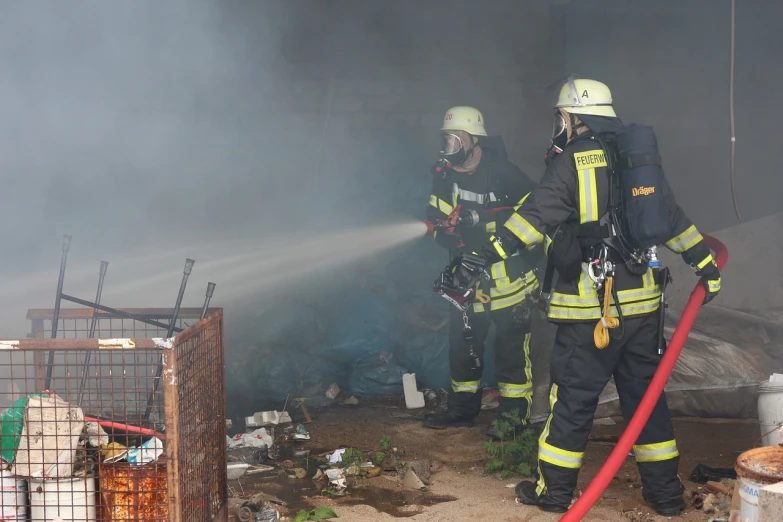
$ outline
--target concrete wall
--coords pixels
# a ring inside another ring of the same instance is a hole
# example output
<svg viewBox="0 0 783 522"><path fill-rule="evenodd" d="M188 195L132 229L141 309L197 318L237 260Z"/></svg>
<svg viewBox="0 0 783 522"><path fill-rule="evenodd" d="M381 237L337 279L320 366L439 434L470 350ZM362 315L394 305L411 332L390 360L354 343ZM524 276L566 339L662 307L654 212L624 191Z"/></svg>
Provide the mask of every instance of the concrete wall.
<svg viewBox="0 0 783 522"><path fill-rule="evenodd" d="M475 105L484 113L489 133L503 135L512 160L537 180L543 171L543 156L550 127L549 96L541 90L559 75L559 51L550 47L548 25L549 8L545 1L530 6L507 0L480 3L460 1L403 1L391 3L341 0L339 14L326 2L285 3L288 7L263 6L278 22L282 34L277 47L262 52L263 69L276 71L275 77L258 78L265 94L254 111L279 119L287 137L300 143L304 137L313 141L291 160L294 164L318 162L326 119L326 153L337 152L341 180L347 171L372 161L372 150L391 132L403 137L385 146L397 146L399 155L422 157L421 174L428 177L429 164L436 159L439 141L438 130L446 109L458 104Z"/></svg>
<svg viewBox="0 0 783 522"><path fill-rule="evenodd" d="M566 40L565 72L602 80L612 88L619 116L627 123L635 121L653 124L658 135L668 179L682 205L697 224L707 231L721 229L736 223L730 192L729 66L730 62L730 0L660 0L653 2L630 2L618 0L565 1L553 8L553 17L559 20L553 28ZM743 220L750 220L783 211L783 184L777 152L781 138L779 108L775 98L783 83L783 71L779 65L783 44L778 33L778 22L783 16L783 3L775 0L758 0L751 2L736 2L735 100L737 189Z"/></svg>

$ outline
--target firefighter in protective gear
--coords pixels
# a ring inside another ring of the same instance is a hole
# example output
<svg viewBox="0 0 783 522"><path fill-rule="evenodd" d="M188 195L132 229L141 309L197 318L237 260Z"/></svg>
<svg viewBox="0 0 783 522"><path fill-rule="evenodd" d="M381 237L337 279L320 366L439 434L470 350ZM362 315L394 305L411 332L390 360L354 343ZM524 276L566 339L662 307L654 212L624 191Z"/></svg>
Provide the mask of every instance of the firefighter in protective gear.
<svg viewBox="0 0 783 522"><path fill-rule="evenodd" d="M437 429L472 426L481 408L482 373L484 358L484 343L492 320L496 326L496 360L501 412L517 410L525 423L529 417L532 403L532 365L530 357L530 320L533 307L532 295L540 287L534 272L535 252L510 252L506 259L499 259L487 269L492 279L482 281L478 291L482 299L470 305L464 316L457 307L451 307L450 328L450 370L452 387L446 412L425 417L425 426ZM471 107L452 107L445 115L442 128L442 146L438 168L433 169L433 186L426 217L431 224L442 221L459 206L461 215L471 214L478 217L478 222L464 220L455 227L435 229L435 241L453 254L476 251L493 235L536 185L522 171L508 160L501 136L488 137L481 112ZM470 335L466 335L466 322L469 326ZM491 427L487 435L495 436Z"/></svg>
<svg viewBox="0 0 783 522"><path fill-rule="evenodd" d="M610 90L603 83L585 79L569 79L562 89L555 107L555 122L547 168L538 186L480 252L488 262L497 262L516 250L544 243L547 255L563 256L573 252L570 271L562 268L570 263L549 257L559 274L548 302L548 320L558 325L551 361L550 415L539 438L537 481L520 482L515 490L522 501L550 512L566 512L572 499L599 396L610 378L614 376L624 417L630 421L659 364L658 335L661 282L646 264L636 274L599 235L608 206L610 182L605 153L597 140L599 136L611 138L624 127L614 112ZM677 474L679 455L665 395L661 396L634 448L643 486L643 497L665 516L677 516L684 507L683 488ZM674 235L664 244L691 265L707 287L709 301L720 289L720 276L713 256L696 227L681 209L664 178L663 190L668 207L669 226ZM620 323L605 348L598 349L593 330L603 316L601 293L592 285L590 263L595 263L597 250L615 259L610 316ZM549 292L549 277L545 277L541 285Z"/></svg>

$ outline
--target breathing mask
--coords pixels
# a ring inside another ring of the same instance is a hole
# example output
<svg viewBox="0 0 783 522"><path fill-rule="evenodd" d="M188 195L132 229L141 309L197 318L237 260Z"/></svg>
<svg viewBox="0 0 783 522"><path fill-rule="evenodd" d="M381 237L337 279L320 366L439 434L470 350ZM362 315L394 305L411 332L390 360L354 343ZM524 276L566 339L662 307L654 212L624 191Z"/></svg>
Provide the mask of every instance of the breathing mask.
<svg viewBox="0 0 783 522"><path fill-rule="evenodd" d="M441 147L440 154L444 160L448 162L451 165L461 165L466 159L467 155L461 139L458 135L448 132L443 132L441 135Z"/></svg>

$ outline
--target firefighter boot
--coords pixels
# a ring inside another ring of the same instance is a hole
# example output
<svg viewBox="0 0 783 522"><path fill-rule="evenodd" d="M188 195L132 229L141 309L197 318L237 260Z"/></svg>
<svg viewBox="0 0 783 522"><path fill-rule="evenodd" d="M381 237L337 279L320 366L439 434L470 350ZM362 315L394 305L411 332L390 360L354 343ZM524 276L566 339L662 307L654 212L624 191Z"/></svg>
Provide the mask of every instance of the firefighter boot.
<svg viewBox="0 0 783 522"><path fill-rule="evenodd" d="M442 429L462 427L472 427L474 424L474 418L459 415L451 410L445 412L425 415L424 420L424 425L429 428L436 429Z"/></svg>
<svg viewBox="0 0 783 522"><path fill-rule="evenodd" d="M546 496L539 496L536 492L536 483L532 481L522 481L516 485L515 491L520 501L524 504L538 506L542 511L554 513L563 513L567 511L569 506L567 505L555 503Z"/></svg>

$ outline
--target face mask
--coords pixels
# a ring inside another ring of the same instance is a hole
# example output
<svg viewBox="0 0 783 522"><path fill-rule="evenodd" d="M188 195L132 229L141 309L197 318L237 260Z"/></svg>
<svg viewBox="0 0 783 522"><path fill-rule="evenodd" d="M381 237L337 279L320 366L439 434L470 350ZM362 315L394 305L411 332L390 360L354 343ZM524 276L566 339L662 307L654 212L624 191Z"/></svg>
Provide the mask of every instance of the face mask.
<svg viewBox="0 0 783 522"><path fill-rule="evenodd" d="M452 165L461 165L466 159L466 153L461 140L456 134L448 133L443 133L440 155L441 153L442 158Z"/></svg>
<svg viewBox="0 0 783 522"><path fill-rule="evenodd" d="M554 114L552 135L551 138L552 147L559 149L558 153L564 149L568 140L567 123L562 115L559 111Z"/></svg>

